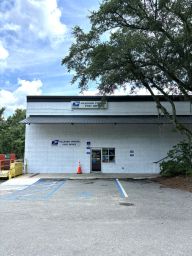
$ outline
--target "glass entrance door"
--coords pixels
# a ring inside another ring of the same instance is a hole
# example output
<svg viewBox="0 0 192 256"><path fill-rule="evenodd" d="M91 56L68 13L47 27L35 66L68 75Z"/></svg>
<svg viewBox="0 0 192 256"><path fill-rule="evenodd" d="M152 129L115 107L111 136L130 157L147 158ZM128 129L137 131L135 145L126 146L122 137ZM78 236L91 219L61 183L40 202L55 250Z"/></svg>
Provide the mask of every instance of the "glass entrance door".
<svg viewBox="0 0 192 256"><path fill-rule="evenodd" d="M92 149L92 171L101 171L101 149Z"/></svg>

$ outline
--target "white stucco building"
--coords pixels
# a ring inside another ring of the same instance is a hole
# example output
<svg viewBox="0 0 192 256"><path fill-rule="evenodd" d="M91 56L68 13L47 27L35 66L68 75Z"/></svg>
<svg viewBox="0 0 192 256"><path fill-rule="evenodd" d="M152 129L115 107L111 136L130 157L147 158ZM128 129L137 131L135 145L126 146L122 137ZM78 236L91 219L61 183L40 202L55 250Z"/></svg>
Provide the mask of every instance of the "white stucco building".
<svg viewBox="0 0 192 256"><path fill-rule="evenodd" d="M29 173L76 173L78 161L80 161L83 173L88 173L96 171L106 173L155 173L159 172L159 166L156 162L165 157L169 149L175 144L182 139L181 135L177 132L169 121L163 117L159 117L155 104L150 96L107 96L104 98L98 96L27 96L27 103L26 133L25 152L25 159ZM185 100L178 96L174 96L174 100L176 104L178 118L189 127L192 127L192 106L190 102ZM161 97L162 102L167 106L170 105Z"/></svg>

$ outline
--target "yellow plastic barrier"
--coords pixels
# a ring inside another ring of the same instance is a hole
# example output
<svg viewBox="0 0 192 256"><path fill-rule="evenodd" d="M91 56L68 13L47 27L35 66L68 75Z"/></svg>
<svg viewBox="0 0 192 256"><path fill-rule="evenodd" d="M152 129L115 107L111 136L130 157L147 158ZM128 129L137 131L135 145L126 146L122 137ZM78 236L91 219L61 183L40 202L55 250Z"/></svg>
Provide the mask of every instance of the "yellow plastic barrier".
<svg viewBox="0 0 192 256"><path fill-rule="evenodd" d="M10 179L19 175L22 175L23 171L23 163L21 162L17 162L17 161L15 162L10 164L10 170L4 170L0 171L0 178L8 178Z"/></svg>
<svg viewBox="0 0 192 256"><path fill-rule="evenodd" d="M9 175L9 179L10 179L17 176L22 175L23 171L23 163L21 162L13 162L15 163L11 163L10 168Z"/></svg>

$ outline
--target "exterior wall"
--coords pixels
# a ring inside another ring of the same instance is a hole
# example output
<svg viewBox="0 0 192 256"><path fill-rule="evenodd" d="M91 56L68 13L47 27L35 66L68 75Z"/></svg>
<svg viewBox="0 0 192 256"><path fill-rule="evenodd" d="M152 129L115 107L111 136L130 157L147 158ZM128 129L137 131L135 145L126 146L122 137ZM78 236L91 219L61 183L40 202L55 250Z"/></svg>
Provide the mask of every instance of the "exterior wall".
<svg viewBox="0 0 192 256"><path fill-rule="evenodd" d="M95 148L114 147L116 151L116 159L115 163L102 163L102 173L152 173L159 172L158 165L153 163L166 156L168 150L181 139L180 135L175 131L173 129L172 125L155 125L151 124L133 125L94 125L88 124L84 125L80 124L76 125L64 124L32 124L26 126L26 137L25 158L27 162L29 172L34 173L47 173L51 172L60 173L75 173L78 165L78 160L80 160L83 172L85 173L89 173L91 168L91 155L86 154L87 141L91 141L91 148ZM52 146L51 142L56 139L63 140L80 140L80 146ZM136 156L132 157L130 156L130 150L134 150Z"/></svg>
<svg viewBox="0 0 192 256"><path fill-rule="evenodd" d="M95 109L97 110L89 109L74 109L72 110L71 106L71 102L28 102L27 109L27 116L32 115L156 115L157 111L156 106L154 102L108 102L108 109ZM175 102L176 107L178 115L191 115L190 102L184 101L186 102ZM169 108L171 106L167 102L163 102L163 105Z"/></svg>

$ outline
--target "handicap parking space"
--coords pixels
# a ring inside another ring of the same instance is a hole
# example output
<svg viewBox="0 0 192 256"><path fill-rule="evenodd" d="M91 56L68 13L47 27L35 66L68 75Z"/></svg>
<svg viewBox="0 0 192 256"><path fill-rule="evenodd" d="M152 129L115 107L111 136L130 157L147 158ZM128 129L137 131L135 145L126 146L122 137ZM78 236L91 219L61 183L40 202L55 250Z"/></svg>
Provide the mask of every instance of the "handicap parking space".
<svg viewBox="0 0 192 256"><path fill-rule="evenodd" d="M31 185L27 186L5 186L0 188L0 200L11 201L19 200L24 201L26 200L31 201L56 200L81 200L96 199L100 200L111 199L118 199L124 196L118 184L115 179L107 180L77 180L55 179L40 179Z"/></svg>
<svg viewBox="0 0 192 256"><path fill-rule="evenodd" d="M27 186L25 186L24 189L22 189L18 188L17 190L11 190L11 186L10 185L10 190L6 190L6 192L2 190L0 190L3 193L0 193L0 200L8 200L6 201L12 200L10 201L19 200L47 200L57 192L60 188L64 184L65 180L45 180L41 179L31 185Z"/></svg>
<svg viewBox="0 0 192 256"><path fill-rule="evenodd" d="M72 200L97 199L101 200L99 199L105 200L103 199L118 198L122 197L118 190L117 187L115 180L67 180L65 184L61 189L52 199L52 200L56 199L67 200Z"/></svg>

